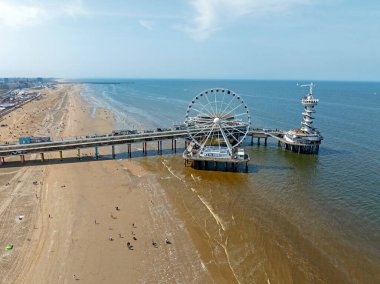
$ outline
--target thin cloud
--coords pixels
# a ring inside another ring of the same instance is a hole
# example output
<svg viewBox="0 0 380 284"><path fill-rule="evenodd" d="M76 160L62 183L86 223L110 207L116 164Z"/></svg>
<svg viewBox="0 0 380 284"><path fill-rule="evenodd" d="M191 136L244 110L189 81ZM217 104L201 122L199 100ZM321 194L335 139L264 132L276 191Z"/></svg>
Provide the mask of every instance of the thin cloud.
<svg viewBox="0 0 380 284"><path fill-rule="evenodd" d="M292 7L298 5L303 5L311 3L314 0L190 0L190 4L193 9L195 14L190 24L182 29L192 37L197 40L204 40L210 37L214 33L229 24L236 21L242 17L258 15L263 15L271 13L286 12Z"/></svg>
<svg viewBox="0 0 380 284"><path fill-rule="evenodd" d="M139 24L143 27L148 30L153 30L153 22L145 20L139 20Z"/></svg>
<svg viewBox="0 0 380 284"><path fill-rule="evenodd" d="M0 27L5 26L18 29L41 24L51 19L58 17L83 15L87 14L82 5L82 1L78 0L69 1L63 5L60 1L54 1L44 2L38 1L18 2L6 0L0 0Z"/></svg>

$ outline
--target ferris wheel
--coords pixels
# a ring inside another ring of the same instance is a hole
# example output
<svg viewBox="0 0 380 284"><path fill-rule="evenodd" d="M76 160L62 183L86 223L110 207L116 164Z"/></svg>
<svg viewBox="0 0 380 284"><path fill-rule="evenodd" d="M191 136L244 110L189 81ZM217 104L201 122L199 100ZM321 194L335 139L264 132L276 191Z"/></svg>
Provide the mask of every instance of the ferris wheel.
<svg viewBox="0 0 380 284"><path fill-rule="evenodd" d="M251 117L247 106L241 97L237 94L230 90L221 88L213 88L202 92L192 99L186 112L185 122L188 133L193 142L194 147L198 150L198 155L202 157L212 156L213 157L226 158L233 157L235 148L242 143L248 132L251 122Z"/></svg>

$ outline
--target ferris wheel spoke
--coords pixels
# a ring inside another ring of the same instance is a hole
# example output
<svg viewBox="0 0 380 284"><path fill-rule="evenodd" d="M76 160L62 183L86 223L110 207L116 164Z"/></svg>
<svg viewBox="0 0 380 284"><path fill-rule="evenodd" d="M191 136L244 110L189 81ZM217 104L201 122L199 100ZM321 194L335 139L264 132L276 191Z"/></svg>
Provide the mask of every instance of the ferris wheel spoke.
<svg viewBox="0 0 380 284"><path fill-rule="evenodd" d="M230 154L232 157L232 147L229 141L227 136L224 132L220 124L219 127L219 128L222 135L225 141Z"/></svg>
<svg viewBox="0 0 380 284"><path fill-rule="evenodd" d="M243 115L247 115L248 117L248 113L247 112L243 112L245 113L242 113L234 115L234 117L238 117Z"/></svg>
<svg viewBox="0 0 380 284"><path fill-rule="evenodd" d="M236 106L232 109L230 110L229 111L226 115L228 115L232 113L234 111L240 107L242 107L242 104L240 104Z"/></svg>
<svg viewBox="0 0 380 284"><path fill-rule="evenodd" d="M199 113L200 114L205 115L205 113L200 110L194 108L190 108L193 110ZM211 116L212 115L208 110L204 108L206 110L207 114Z"/></svg>
<svg viewBox="0 0 380 284"><path fill-rule="evenodd" d="M217 134L218 140L219 150L221 148L220 139L220 135L218 130Z"/></svg>
<svg viewBox="0 0 380 284"><path fill-rule="evenodd" d="M237 131L243 134L244 135L246 135L246 132L240 130L239 128L231 127L234 131Z"/></svg>
<svg viewBox="0 0 380 284"><path fill-rule="evenodd" d="M217 102L217 92L214 92L214 99L215 105L214 103L215 107L215 115L219 114L218 113Z"/></svg>
<svg viewBox="0 0 380 284"><path fill-rule="evenodd" d="M227 128L225 129L236 142L239 143L239 141Z"/></svg>
<svg viewBox="0 0 380 284"><path fill-rule="evenodd" d="M206 137L206 138L202 144L201 148L202 150L205 146L205 145L207 142L211 134L211 132L212 134L214 130L214 126L213 125L211 130Z"/></svg>
<svg viewBox="0 0 380 284"><path fill-rule="evenodd" d="M212 102L209 101L207 104L202 105L202 110L205 109L210 116L213 116L214 115L214 111L212 106Z"/></svg>
<svg viewBox="0 0 380 284"><path fill-rule="evenodd" d="M208 130L210 126L211 128L212 124L210 124L202 128L201 129L200 131L193 135L191 136L196 137L201 134L204 135L204 132Z"/></svg>
<svg viewBox="0 0 380 284"><path fill-rule="evenodd" d="M223 113L228 109L232 102L233 103L235 99L235 97L231 97L233 98L229 101L230 102L226 104L226 106L221 113Z"/></svg>
<svg viewBox="0 0 380 284"><path fill-rule="evenodd" d="M207 95L207 94L204 96L208 102L208 105L210 105L212 112L216 113L213 111L216 111L212 108L212 104Z"/></svg>
<svg viewBox="0 0 380 284"><path fill-rule="evenodd" d="M220 110L222 110L223 106L224 99L226 94L226 93L224 90L222 100L219 102L221 102L220 106ZM220 113L221 115L223 114L221 113Z"/></svg>

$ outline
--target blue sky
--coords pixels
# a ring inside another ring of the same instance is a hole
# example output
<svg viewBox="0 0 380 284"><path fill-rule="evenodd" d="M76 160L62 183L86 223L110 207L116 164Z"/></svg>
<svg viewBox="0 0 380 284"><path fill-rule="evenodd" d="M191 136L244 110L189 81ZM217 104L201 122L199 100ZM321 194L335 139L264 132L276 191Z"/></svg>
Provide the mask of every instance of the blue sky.
<svg viewBox="0 0 380 284"><path fill-rule="evenodd" d="M94 0L0 0L0 77L24 76L29 77L90 78L94 77L141 78L199 78L238 79L351 80L360 81L380 81L380 1L318 0L153 0L98 1Z"/></svg>

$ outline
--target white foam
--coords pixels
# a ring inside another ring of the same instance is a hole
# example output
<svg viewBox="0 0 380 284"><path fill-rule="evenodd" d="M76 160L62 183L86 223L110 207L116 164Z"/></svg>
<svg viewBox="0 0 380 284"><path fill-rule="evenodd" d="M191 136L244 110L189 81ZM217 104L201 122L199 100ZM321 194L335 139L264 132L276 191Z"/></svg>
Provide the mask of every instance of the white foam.
<svg viewBox="0 0 380 284"><path fill-rule="evenodd" d="M214 218L217 224L225 231L225 226L221 220L221 219L213 210L210 204L199 195L197 195L200 200L205 206L209 211Z"/></svg>

